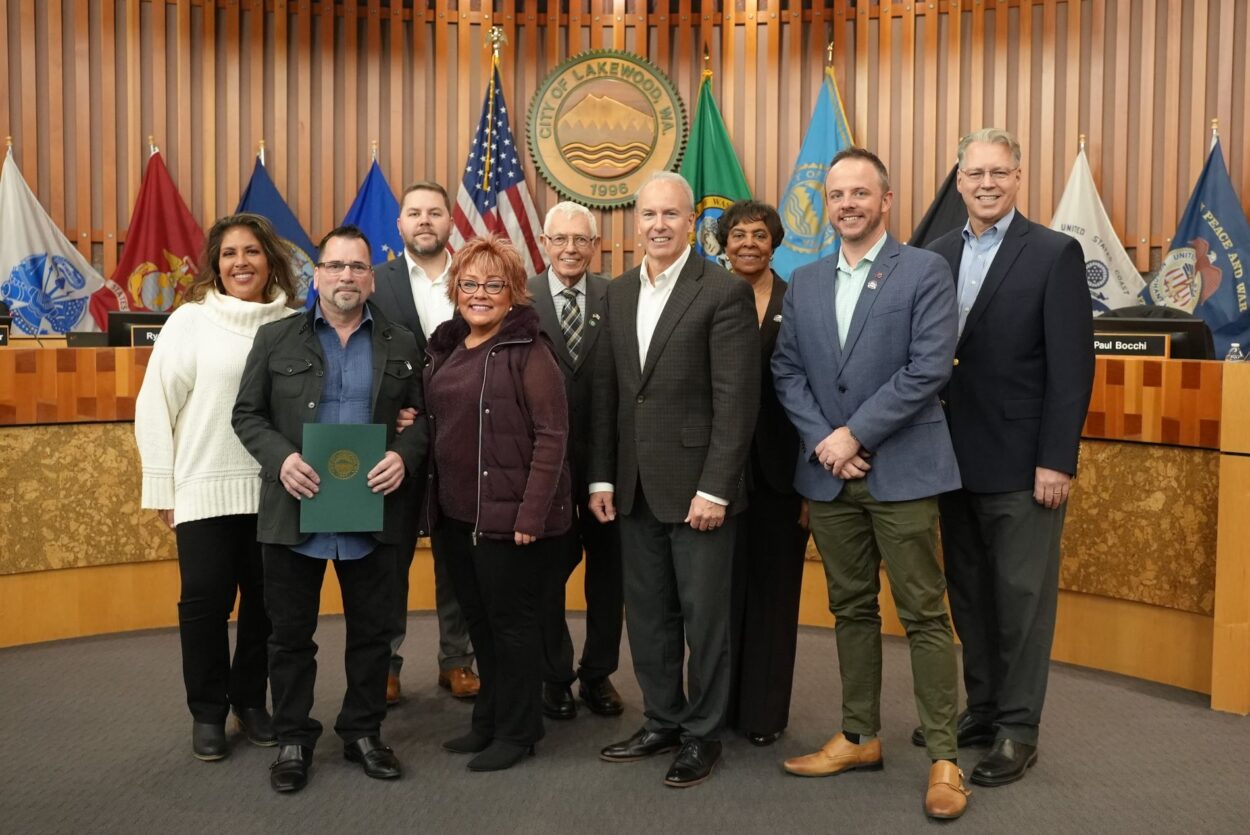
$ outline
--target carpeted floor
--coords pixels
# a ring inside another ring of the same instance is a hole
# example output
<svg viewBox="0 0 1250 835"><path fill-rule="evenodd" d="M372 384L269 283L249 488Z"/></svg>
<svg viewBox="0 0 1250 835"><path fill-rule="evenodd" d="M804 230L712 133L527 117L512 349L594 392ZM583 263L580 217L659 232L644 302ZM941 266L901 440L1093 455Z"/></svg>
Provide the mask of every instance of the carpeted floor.
<svg viewBox="0 0 1250 835"><path fill-rule="evenodd" d="M0 650L0 833L356 832L547 833L559 830L593 832L916 832L946 825L964 832L1233 833L1250 831L1250 720L1211 712L1201 695L1061 665L1053 668L1039 763L1022 782L998 789L975 788L966 817L949 825L926 821L921 806L928 762L907 740L915 719L905 641L886 638L882 736L886 770L811 781L787 776L779 768L781 759L816 748L838 729L838 693L833 632L809 627L800 632L797 680L789 731L773 748L754 748L736 735L727 741L724 760L708 784L682 791L661 785L668 757L619 766L598 761L598 748L632 733L641 723L640 698L626 652L615 681L629 705L624 716L607 720L582 710L573 722L550 722L536 757L505 773L473 774L464 769L466 758L443 753L438 743L467 729L470 704L455 701L435 686L436 623L430 614L410 617L404 703L390 712L383 734L406 766L403 780L387 783L368 779L343 757L332 732L321 738L308 789L294 796L277 796L268 788L267 767L275 752L236 739L233 754L221 763L202 763L191 758L176 633L172 629ZM343 688L343 620L331 617L323 620L315 716L331 728ZM968 749L961 764L969 772L981 752ZM570 618L580 647L581 619Z"/></svg>

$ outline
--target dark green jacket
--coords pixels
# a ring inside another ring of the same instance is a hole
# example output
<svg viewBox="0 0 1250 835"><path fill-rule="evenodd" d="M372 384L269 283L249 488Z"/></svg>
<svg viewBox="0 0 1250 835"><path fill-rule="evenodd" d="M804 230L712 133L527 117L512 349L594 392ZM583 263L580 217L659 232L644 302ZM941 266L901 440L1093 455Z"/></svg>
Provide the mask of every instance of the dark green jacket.
<svg viewBox="0 0 1250 835"><path fill-rule="evenodd" d="M325 374L325 357L313 327L313 310L260 327L246 363L232 417L232 426L245 447L260 464L261 488L257 538L262 543L295 545L309 537L299 531L300 504L281 484L279 476L282 464L292 452L300 452L304 423L315 422ZM396 451L404 461L406 475L422 471L428 448L428 427L422 419L399 435L394 430L399 409L411 406L425 413L420 360L414 335L401 325L392 323L370 302L373 338L372 421L387 427L387 449ZM399 488L385 498L383 530L374 534L383 543L397 543L407 515L415 514L410 492Z"/></svg>

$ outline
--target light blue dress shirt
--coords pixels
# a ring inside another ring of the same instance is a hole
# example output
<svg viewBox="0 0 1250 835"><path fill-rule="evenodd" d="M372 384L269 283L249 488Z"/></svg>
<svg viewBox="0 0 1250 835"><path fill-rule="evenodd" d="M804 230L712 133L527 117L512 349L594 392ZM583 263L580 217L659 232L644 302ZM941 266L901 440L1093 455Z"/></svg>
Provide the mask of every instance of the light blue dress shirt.
<svg viewBox="0 0 1250 835"><path fill-rule="evenodd" d="M957 284L958 306L958 331L961 336L968 314L974 305L989 269L1007 231L1016 214L1014 207L1009 213L987 229L978 237L972 233L970 223L966 223L962 231L964 243Z"/></svg>
<svg viewBox="0 0 1250 835"><path fill-rule="evenodd" d="M884 230L877 241L857 264L851 266L845 256L845 250L840 247L837 264L837 283L835 289L835 309L838 335L840 347L844 347L855 308L865 285L871 268L886 240L886 234Z"/></svg>

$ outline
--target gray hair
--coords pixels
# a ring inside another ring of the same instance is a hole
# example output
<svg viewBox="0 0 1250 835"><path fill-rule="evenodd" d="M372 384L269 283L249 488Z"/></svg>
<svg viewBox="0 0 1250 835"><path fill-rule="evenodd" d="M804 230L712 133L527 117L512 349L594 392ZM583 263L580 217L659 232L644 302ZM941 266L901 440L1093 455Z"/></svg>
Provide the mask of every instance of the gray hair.
<svg viewBox="0 0 1250 835"><path fill-rule="evenodd" d="M1007 130L995 128L984 128L970 133L961 138L958 146L957 155L958 166L962 169L967 148L973 143L978 142L1002 145L1010 151L1016 166L1021 165L1021 146L1017 139Z"/></svg>
<svg viewBox="0 0 1250 835"><path fill-rule="evenodd" d="M695 208L695 200L693 190L688 181L681 175L675 172L661 170L653 173L643 182L635 194L635 200L639 199L646 187L655 182L669 182L679 185L687 198L690 211L693 212Z"/></svg>
<svg viewBox="0 0 1250 835"><path fill-rule="evenodd" d="M583 205L570 201L562 201L551 207L546 215L543 225L543 233L547 234L553 218L557 213L562 214L566 219L583 218L588 222L591 237L598 237L597 223L593 214Z"/></svg>

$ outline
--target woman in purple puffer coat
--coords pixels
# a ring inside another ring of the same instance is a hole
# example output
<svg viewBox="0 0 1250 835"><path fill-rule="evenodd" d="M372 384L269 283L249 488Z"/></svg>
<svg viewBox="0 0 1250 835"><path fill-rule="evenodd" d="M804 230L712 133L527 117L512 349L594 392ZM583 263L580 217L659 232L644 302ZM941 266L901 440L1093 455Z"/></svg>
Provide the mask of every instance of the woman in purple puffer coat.
<svg viewBox="0 0 1250 835"><path fill-rule="evenodd" d="M467 763L470 771L498 771L516 764L542 735L538 607L552 539L571 528L571 483L565 456L569 419L563 379L536 312L530 306L524 266L516 250L502 237L470 240L453 258L448 291L458 313L433 332L428 345L425 385L433 453L426 511L432 526L432 545L447 565L476 650L481 682L469 733L443 743L446 751L477 754Z"/></svg>

